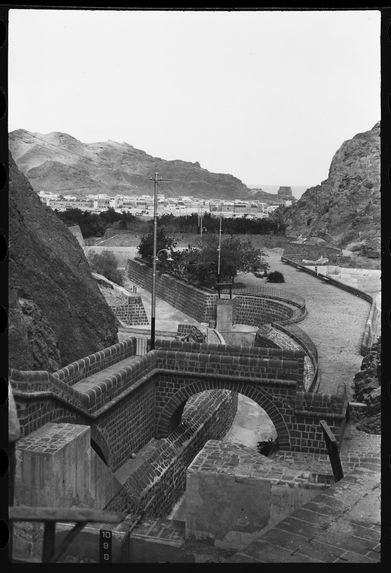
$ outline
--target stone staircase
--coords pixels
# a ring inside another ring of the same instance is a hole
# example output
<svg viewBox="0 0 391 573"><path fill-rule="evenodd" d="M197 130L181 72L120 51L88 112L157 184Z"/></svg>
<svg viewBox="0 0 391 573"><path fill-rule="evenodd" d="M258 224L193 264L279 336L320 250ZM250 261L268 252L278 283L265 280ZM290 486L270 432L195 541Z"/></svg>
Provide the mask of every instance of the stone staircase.
<svg viewBox="0 0 391 573"><path fill-rule="evenodd" d="M345 477L341 480L309 501L245 547L224 561L234 563L285 563L290 562L379 563L380 557L380 436L366 434L367 439L348 444L354 448L346 449L341 456L342 465L345 471ZM326 456L304 454L289 452L285 454L281 452L279 459L289 466L289 458L296 467L298 463L308 463L311 469L311 462L308 457L312 458L312 469L326 468ZM352 427L350 431L353 438L362 439L363 432L358 432Z"/></svg>

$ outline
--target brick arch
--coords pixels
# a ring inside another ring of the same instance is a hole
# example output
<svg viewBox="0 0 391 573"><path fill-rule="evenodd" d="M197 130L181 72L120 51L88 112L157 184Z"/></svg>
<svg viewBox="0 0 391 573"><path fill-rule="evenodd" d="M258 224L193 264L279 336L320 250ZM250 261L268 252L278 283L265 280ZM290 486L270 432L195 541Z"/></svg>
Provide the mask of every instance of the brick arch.
<svg viewBox="0 0 391 573"><path fill-rule="evenodd" d="M284 417L281 413L268 392L249 383L226 381L228 382L218 382L211 379L207 379L188 384L175 393L169 400L161 412L156 425L156 438L165 437L178 426L181 421L183 411L186 403L190 397L203 391L216 390L230 390L246 396L254 401L266 412L273 423L277 432L279 447L282 449L290 449L290 433Z"/></svg>

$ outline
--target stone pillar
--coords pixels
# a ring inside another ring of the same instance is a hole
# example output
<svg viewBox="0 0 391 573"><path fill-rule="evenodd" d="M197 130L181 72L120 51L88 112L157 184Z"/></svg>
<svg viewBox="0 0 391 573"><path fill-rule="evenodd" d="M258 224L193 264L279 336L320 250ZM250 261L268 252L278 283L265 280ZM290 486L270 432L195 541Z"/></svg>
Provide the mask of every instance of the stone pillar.
<svg viewBox="0 0 391 573"><path fill-rule="evenodd" d="M16 452L15 505L63 507L69 507L76 505L92 506L92 500L90 491L91 483L91 459L90 430L89 426L77 425L66 423L48 423L17 442Z"/></svg>
<svg viewBox="0 0 391 573"><path fill-rule="evenodd" d="M233 299L217 299L217 322L216 327L218 331L224 332L231 331L232 329L233 305Z"/></svg>
<svg viewBox="0 0 391 573"><path fill-rule="evenodd" d="M91 484L91 459L90 430L89 426L77 425L66 423L49 423L19 440L16 447L15 496L13 505L24 505L32 507L44 506L49 507L69 507L76 506L93 507L93 500L90 492ZM14 526L13 551L13 557L33 562L40 562L42 553L43 527L43 522L16 522Z"/></svg>

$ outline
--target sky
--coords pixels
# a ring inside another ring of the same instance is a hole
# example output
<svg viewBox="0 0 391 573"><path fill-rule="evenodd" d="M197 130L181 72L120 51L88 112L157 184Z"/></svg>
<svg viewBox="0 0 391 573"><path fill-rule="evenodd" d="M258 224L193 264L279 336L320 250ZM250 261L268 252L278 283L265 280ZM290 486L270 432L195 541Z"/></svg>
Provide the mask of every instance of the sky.
<svg viewBox="0 0 391 573"><path fill-rule="evenodd" d="M84 142L113 141L126 142L157 157L195 162L212 172L233 174L246 184L313 186L326 179L332 157L343 142L358 133L369 130L380 118L380 11L370 11L129 11L12 9L9 14L9 130L22 129L40 133L65 132Z"/></svg>

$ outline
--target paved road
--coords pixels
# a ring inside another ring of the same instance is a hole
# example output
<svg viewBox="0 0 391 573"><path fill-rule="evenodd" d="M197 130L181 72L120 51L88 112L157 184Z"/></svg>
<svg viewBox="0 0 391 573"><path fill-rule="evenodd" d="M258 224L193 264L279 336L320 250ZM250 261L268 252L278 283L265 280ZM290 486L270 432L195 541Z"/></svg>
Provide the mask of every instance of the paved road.
<svg viewBox="0 0 391 573"><path fill-rule="evenodd" d="M277 289L292 291L305 298L308 314L306 318L298 324L311 338L317 347L319 355L320 373L320 392L331 393L335 392L340 382L344 383L351 394L351 386L354 376L360 369L362 358L360 351L361 338L370 308L370 304L360 298L309 275L281 262L279 251L270 251L268 260L271 270L281 271L285 278L285 283L272 285ZM242 274L238 276L238 281L244 282L248 287L256 287L264 284L268 285L264 279L258 279L250 274Z"/></svg>

